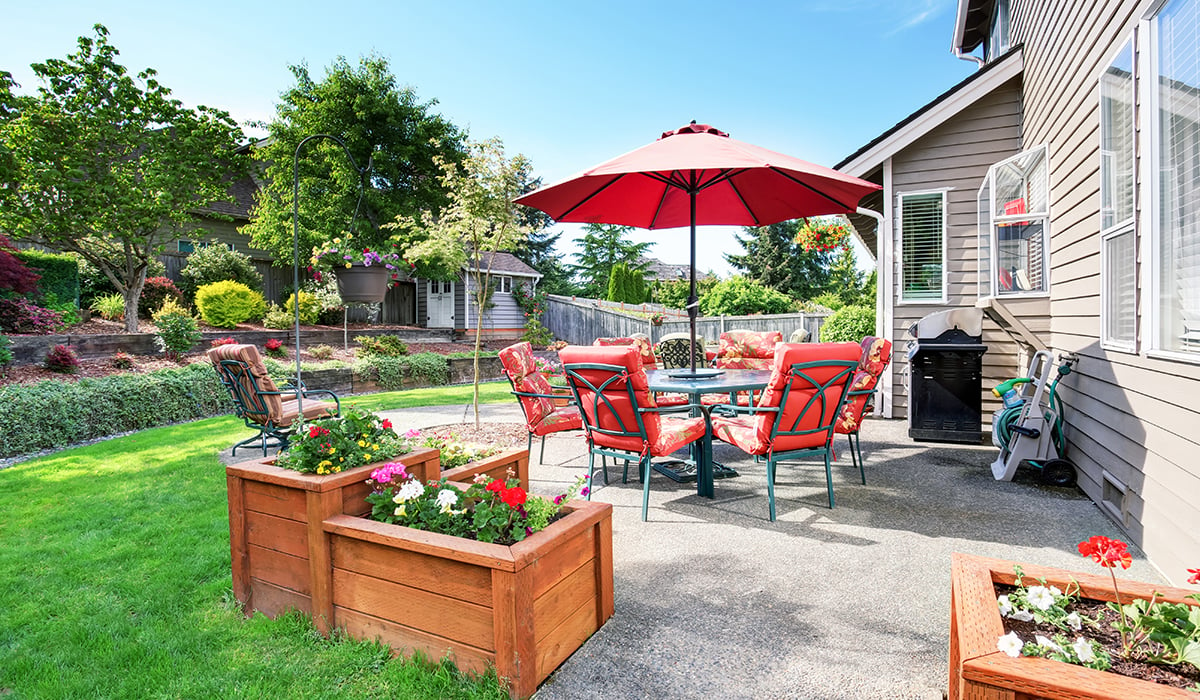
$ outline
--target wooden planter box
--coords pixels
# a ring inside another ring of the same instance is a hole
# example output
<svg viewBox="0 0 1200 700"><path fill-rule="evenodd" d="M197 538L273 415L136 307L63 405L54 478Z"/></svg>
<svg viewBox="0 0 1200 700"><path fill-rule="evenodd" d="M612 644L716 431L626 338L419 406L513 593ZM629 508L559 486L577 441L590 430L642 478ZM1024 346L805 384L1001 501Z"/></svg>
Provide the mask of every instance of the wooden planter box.
<svg viewBox="0 0 1200 700"><path fill-rule="evenodd" d="M1004 633L993 583L1014 584L1014 562L955 553L952 558L951 615L949 662L949 698L974 700L1001 699L1012 700L1092 698L1114 700L1196 699L1193 693L1111 673L1036 657L1009 657L997 649L997 641ZM1115 600L1109 575L1076 572L1021 563L1025 578L1042 578L1064 590L1074 581L1080 585L1080 597L1108 601ZM1133 598L1149 598L1157 591L1160 599L1180 603L1195 603L1184 598L1195 591L1121 580L1120 585L1122 601L1127 603Z"/></svg>
<svg viewBox="0 0 1200 700"><path fill-rule="evenodd" d="M471 483L476 475L485 474L495 479L505 480L507 472L511 470L519 481L522 488L528 491L529 479L529 452L524 448L514 448L489 457L471 462L456 468L442 471L441 476L453 481Z"/></svg>
<svg viewBox="0 0 1200 700"><path fill-rule="evenodd" d="M274 456L226 466L227 478L233 586L234 594L247 612L258 611L272 617L292 608L309 613L322 631L328 631L328 624L314 613L321 608L312 601L329 598L329 566L322 522L328 517L341 514L365 515L371 510L365 498L369 491L366 481L372 471L388 462L382 462L328 475L307 474L274 466ZM440 478L440 452L435 449L421 448L391 460L404 462L410 474L425 480Z"/></svg>
<svg viewBox="0 0 1200 700"><path fill-rule="evenodd" d="M570 514L512 547L483 543L344 515L331 517L324 522L333 569L331 617L335 626L360 639L378 639L404 655L418 651L435 660L448 654L459 668L479 673L494 665L499 676L508 679L511 697L525 698L610 617L614 611L613 590L611 504L573 500Z"/></svg>

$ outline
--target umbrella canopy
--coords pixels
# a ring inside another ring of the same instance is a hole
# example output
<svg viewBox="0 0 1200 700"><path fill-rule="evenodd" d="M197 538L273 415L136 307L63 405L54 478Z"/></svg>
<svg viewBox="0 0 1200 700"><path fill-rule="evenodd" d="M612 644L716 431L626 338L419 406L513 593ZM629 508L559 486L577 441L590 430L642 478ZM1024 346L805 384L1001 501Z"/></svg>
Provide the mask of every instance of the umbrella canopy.
<svg viewBox="0 0 1200 700"><path fill-rule="evenodd" d="M518 198L515 202L540 209L559 222L608 223L651 229L691 227L691 293L688 304L693 340L697 310L695 287L695 225L764 226L795 218L853 212L863 196L882 188L874 184L827 168L734 139L714 127L695 123L665 133L656 141L559 182Z"/></svg>

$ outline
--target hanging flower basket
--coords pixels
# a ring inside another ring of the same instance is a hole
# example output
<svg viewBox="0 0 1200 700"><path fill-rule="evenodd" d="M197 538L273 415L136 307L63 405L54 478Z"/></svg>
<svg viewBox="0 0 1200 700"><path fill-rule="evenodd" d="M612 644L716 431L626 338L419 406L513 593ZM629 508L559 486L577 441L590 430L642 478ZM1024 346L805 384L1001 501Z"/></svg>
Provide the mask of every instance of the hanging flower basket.
<svg viewBox="0 0 1200 700"><path fill-rule="evenodd" d="M799 230L794 240L807 251L829 251L848 248L850 244L850 228L841 222L824 222L813 220L806 220Z"/></svg>
<svg viewBox="0 0 1200 700"><path fill-rule="evenodd" d="M344 302L351 303L378 303L383 301L386 295L390 279L390 271L381 265L368 266L356 263L348 266L336 269L334 273L336 277L339 294Z"/></svg>

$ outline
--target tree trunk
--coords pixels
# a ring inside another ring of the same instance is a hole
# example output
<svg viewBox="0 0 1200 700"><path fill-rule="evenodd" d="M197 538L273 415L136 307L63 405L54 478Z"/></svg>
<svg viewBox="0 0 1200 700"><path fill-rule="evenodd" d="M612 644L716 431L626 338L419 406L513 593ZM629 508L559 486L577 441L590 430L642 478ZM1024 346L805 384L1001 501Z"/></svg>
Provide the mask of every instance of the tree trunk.
<svg viewBox="0 0 1200 700"><path fill-rule="evenodd" d="M131 280L127 280L127 285L124 291L125 323L125 330L129 333L138 333L138 308L141 294L144 287L146 268L142 267L141 271Z"/></svg>

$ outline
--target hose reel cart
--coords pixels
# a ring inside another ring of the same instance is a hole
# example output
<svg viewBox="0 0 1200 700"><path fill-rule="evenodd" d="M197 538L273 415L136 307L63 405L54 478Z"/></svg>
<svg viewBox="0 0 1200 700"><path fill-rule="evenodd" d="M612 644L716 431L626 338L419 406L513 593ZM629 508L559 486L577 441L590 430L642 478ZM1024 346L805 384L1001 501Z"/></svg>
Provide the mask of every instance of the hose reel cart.
<svg viewBox="0 0 1200 700"><path fill-rule="evenodd" d="M1032 357L1027 376L1007 380L993 389L993 394L1003 399L1005 407L993 414L993 444L1002 450L991 466L995 480L1010 481L1021 463L1026 462L1040 469L1042 483L1058 486L1069 486L1076 482L1075 466L1064 457L1066 446L1062 428L1062 409L1056 391L1059 381L1071 372L1078 359L1076 355L1063 355L1057 366L1050 351L1038 351Z"/></svg>

